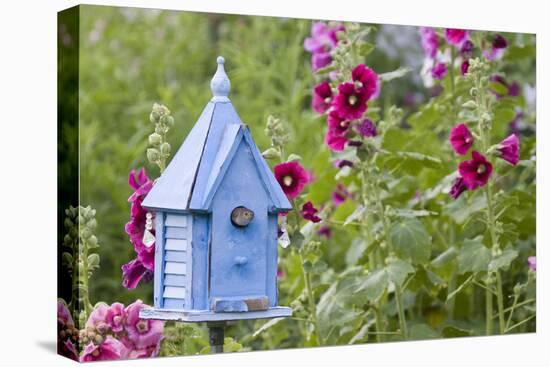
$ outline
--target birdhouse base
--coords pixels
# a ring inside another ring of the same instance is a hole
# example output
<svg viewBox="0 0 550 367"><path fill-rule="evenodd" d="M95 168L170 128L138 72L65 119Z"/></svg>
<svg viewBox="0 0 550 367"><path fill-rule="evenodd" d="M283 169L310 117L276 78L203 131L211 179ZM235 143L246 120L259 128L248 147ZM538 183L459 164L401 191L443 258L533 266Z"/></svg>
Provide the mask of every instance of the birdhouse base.
<svg viewBox="0 0 550 367"><path fill-rule="evenodd" d="M236 312L215 312L208 310L201 311L193 310L186 311L182 310L158 309L159 308L142 309L140 312L140 318L145 319L152 319L168 321L195 322L226 321L237 320L270 318L287 317L292 316L292 310L288 307L271 307L266 310L260 311Z"/></svg>

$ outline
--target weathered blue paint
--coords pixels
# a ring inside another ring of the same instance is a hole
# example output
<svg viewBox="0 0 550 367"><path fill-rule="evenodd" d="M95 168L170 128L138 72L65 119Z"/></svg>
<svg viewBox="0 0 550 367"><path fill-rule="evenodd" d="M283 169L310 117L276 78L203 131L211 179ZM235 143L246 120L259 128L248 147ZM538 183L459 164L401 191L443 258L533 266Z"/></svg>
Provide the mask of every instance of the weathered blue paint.
<svg viewBox="0 0 550 367"><path fill-rule="evenodd" d="M290 308L277 306L277 213L291 210L291 205L262 156L248 129L229 100L230 82L224 70L224 58L218 58L218 68L211 84L213 96L185 141L143 202L143 207L156 212L155 293L155 309L140 312L141 317L195 322L278 317L290 316ZM253 210L254 216L247 226L240 227L231 222L231 211L240 206Z"/></svg>

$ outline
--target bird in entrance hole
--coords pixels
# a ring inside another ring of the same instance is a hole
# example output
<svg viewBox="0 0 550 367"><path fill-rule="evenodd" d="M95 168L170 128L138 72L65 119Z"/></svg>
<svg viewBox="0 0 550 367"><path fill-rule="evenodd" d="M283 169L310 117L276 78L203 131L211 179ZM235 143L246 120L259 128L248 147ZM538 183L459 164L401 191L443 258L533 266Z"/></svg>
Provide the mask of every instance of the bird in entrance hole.
<svg viewBox="0 0 550 367"><path fill-rule="evenodd" d="M238 227L245 227L253 220L254 216L254 212L251 210L245 207L241 206L234 208L232 212L231 213L231 220L234 225Z"/></svg>

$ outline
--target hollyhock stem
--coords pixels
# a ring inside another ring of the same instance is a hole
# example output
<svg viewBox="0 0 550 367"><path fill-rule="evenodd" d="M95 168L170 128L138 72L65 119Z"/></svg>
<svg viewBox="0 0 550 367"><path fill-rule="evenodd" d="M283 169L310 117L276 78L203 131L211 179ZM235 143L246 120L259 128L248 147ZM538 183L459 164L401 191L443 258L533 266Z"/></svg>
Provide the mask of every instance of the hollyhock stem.
<svg viewBox="0 0 550 367"><path fill-rule="evenodd" d="M489 289L485 289L486 301L486 335L488 336L492 335L493 324L492 320L493 304L493 297L491 292Z"/></svg>

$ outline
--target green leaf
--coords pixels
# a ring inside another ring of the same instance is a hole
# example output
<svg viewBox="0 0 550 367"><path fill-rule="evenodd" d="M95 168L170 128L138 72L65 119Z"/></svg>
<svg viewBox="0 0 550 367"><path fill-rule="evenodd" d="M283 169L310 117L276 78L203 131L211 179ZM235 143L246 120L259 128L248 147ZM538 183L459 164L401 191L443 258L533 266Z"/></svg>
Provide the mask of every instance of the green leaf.
<svg viewBox="0 0 550 367"><path fill-rule="evenodd" d="M442 331L442 336L445 338L452 338L463 337L472 335L472 330L470 330L459 328L455 326L449 325L450 326L445 326Z"/></svg>
<svg viewBox="0 0 550 367"><path fill-rule="evenodd" d="M443 214L450 216L458 224L462 224L473 215L473 214L486 208L487 203L484 195L477 195L472 198L468 198L467 195L462 195L459 199L452 201L445 205L443 210Z"/></svg>
<svg viewBox="0 0 550 367"><path fill-rule="evenodd" d="M254 332L252 336L255 337L256 337L263 332L272 327L280 322L286 318L280 317L279 318L275 318L271 319L262 325L259 329Z"/></svg>
<svg viewBox="0 0 550 367"><path fill-rule="evenodd" d="M422 222L415 218L410 218L405 220L395 223L391 229L390 234L392 243L396 252L400 258L408 260L415 264L419 264L426 263L429 259L431 251L431 238L424 226Z"/></svg>
<svg viewBox="0 0 550 367"><path fill-rule="evenodd" d="M359 46L359 52L362 56L366 56L370 54L374 49L375 47L373 44L369 43L364 43L360 45Z"/></svg>
<svg viewBox="0 0 550 367"><path fill-rule="evenodd" d="M393 153L401 158L406 158L404 159L412 160L418 162L427 167L433 168L437 168L441 166L442 162L439 158L431 156L416 152L406 152L398 151Z"/></svg>
<svg viewBox="0 0 550 367"><path fill-rule="evenodd" d="M332 64L330 64L322 68L318 69L317 69L316 73L318 74L322 74L329 73L336 70L337 69L336 65Z"/></svg>
<svg viewBox="0 0 550 367"><path fill-rule="evenodd" d="M424 210L402 209L396 209L394 212L395 216L400 217L408 218L421 217L429 216L433 215L437 215L439 213L432 211Z"/></svg>
<svg viewBox="0 0 550 367"><path fill-rule="evenodd" d="M361 219L363 215L366 210L366 207L362 205L359 205L346 219L343 224L343 226L345 226L351 223L356 220Z"/></svg>
<svg viewBox="0 0 550 367"><path fill-rule="evenodd" d="M464 245L458 256L458 269L460 274L463 274L467 272L474 272L487 271L489 263L491 259L491 251L482 243L482 236L479 236L473 239L468 239L464 241Z"/></svg>
<svg viewBox="0 0 550 367"><path fill-rule="evenodd" d="M390 263L385 269L388 274L389 279L397 285L402 286L408 274L414 273L415 271L414 267L409 263L405 261L401 260L397 260Z"/></svg>
<svg viewBox="0 0 550 367"><path fill-rule="evenodd" d="M493 258L490 262L488 266L489 271L495 271L504 268L504 269L508 268L513 260L518 257L518 253L515 249L507 248L499 255Z"/></svg>
<svg viewBox="0 0 550 367"><path fill-rule="evenodd" d="M400 78L408 73L413 69L402 67L398 69L391 72L379 74L380 81L381 80L385 82L388 82L394 79Z"/></svg>
<svg viewBox="0 0 550 367"><path fill-rule="evenodd" d="M438 268L446 265L456 258L458 254L458 251L456 247L452 246L439 255L431 261L432 266Z"/></svg>
<svg viewBox="0 0 550 367"><path fill-rule="evenodd" d="M431 339L435 339L440 337L438 333L429 326L429 325L423 323L421 324L416 324L411 326L409 331L409 335L410 339L416 340Z"/></svg>
<svg viewBox="0 0 550 367"><path fill-rule="evenodd" d="M346 254L346 265L351 266L356 265L359 260L367 248L367 242L361 238L355 238L352 242Z"/></svg>
<svg viewBox="0 0 550 367"><path fill-rule="evenodd" d="M379 269L369 274L359 287L356 292L363 292L367 299L371 301L377 300L384 292L390 281L388 273L385 269Z"/></svg>

